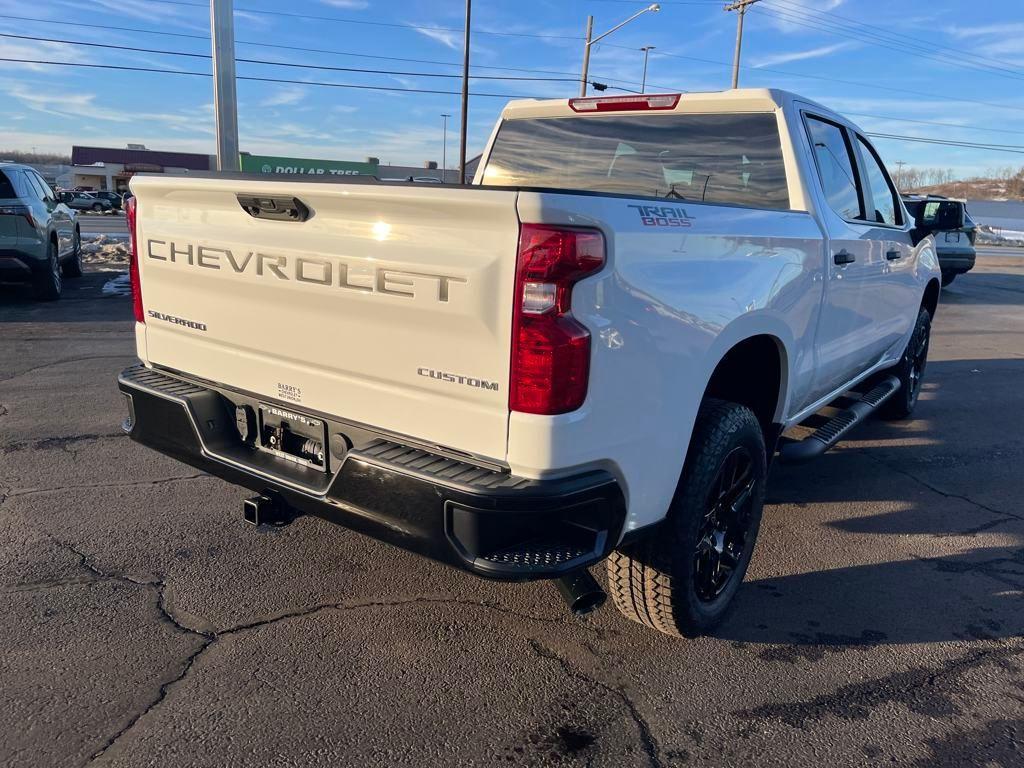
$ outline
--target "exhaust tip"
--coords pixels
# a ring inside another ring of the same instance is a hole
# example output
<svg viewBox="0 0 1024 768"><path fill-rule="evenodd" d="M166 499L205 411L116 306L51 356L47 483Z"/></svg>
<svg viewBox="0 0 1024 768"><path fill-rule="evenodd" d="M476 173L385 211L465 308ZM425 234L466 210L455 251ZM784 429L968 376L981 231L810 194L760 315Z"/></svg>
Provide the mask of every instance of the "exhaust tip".
<svg viewBox="0 0 1024 768"><path fill-rule="evenodd" d="M557 579L555 583L559 593L569 609L576 616L584 616L595 611L603 606L607 598L607 594L587 570L583 569Z"/></svg>

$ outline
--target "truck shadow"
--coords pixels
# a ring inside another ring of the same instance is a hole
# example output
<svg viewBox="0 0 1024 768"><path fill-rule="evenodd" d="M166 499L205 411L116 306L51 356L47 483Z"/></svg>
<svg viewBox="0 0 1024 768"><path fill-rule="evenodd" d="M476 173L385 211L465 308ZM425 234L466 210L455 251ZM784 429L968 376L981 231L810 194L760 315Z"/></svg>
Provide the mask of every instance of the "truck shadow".
<svg viewBox="0 0 1024 768"><path fill-rule="evenodd" d="M762 655L768 660L816 659L851 647L864 646L983 640L1024 636L1024 614L1021 610L1021 596L1024 592L1024 547L986 547L959 554L859 565L749 581L739 591L732 615L714 634L716 638L788 648L768 648Z"/></svg>
<svg viewBox="0 0 1024 768"><path fill-rule="evenodd" d="M1024 305L1024 276L1018 273L972 272L956 278L953 284L942 290L940 297L939 311L941 314L943 304L953 305L1016 306Z"/></svg>
<svg viewBox="0 0 1024 768"><path fill-rule="evenodd" d="M849 435L849 441L817 461L801 466L775 465L769 478L762 532L751 575L738 594L733 615L714 635L735 642L766 644L765 659L796 661L859 646L960 641L1024 636L1024 519L1013 500L1024 496L1024 479L1016 459L1024 457L1024 416L1019 408L1024 359L938 361L928 365L928 398L920 402L914 420L895 422L873 419ZM758 569L791 574L756 578ZM843 567L820 567L830 560ZM886 562L866 562L882 556Z"/></svg>

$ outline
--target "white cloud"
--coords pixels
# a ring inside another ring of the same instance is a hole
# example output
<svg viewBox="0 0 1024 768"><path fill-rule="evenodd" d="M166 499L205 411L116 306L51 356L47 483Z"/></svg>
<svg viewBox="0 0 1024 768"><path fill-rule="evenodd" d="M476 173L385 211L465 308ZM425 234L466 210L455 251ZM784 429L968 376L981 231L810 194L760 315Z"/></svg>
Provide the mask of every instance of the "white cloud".
<svg viewBox="0 0 1024 768"><path fill-rule="evenodd" d="M305 90L300 87L293 87L279 89L274 93L260 102L260 107L272 107L294 105L301 101L305 98L306 94Z"/></svg>
<svg viewBox="0 0 1024 768"><path fill-rule="evenodd" d="M854 42L845 42L815 48L807 50L769 55L755 59L750 64L754 67L769 67L804 60L824 57L842 50L848 49L854 46Z"/></svg>
<svg viewBox="0 0 1024 768"><path fill-rule="evenodd" d="M460 50L462 46L462 37L461 33L449 30L426 28L420 27L415 31L454 50Z"/></svg>
<svg viewBox="0 0 1024 768"><path fill-rule="evenodd" d="M368 7L369 3L364 0L320 0L321 3L331 7L349 10L361 10Z"/></svg>

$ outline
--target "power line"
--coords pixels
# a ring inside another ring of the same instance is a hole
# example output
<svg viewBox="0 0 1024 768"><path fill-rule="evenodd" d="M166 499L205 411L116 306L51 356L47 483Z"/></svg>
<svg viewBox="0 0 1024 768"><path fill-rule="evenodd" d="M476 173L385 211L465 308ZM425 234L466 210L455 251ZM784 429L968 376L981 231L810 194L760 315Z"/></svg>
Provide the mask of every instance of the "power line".
<svg viewBox="0 0 1024 768"><path fill-rule="evenodd" d="M905 123L926 125L956 128L964 130L969 130L986 132L1024 135L1024 131L1020 130L992 128L984 127L968 124L962 124L950 122L934 121L879 115L845 111L841 113L850 116L860 117Z"/></svg>
<svg viewBox="0 0 1024 768"><path fill-rule="evenodd" d="M462 33L462 28L417 25L394 22L386 22L279 11L242 7L236 7L235 10L239 12L316 21L407 29L419 31L448 32ZM474 33L499 36L567 40L583 40L577 36L531 33L509 32L492 30L474 29ZM181 0L147 0L149 2L206 9L208 5L204 3Z"/></svg>
<svg viewBox="0 0 1024 768"><path fill-rule="evenodd" d="M363 90L452 95L460 95L459 91L369 85L250 76L237 76L238 80L273 83L328 87ZM70 62L16 58L10 57L0 57L0 62L98 69L204 77L211 78L212 73L144 67L78 62ZM518 94L471 92L472 96L503 98L508 99L539 98Z"/></svg>
<svg viewBox="0 0 1024 768"><path fill-rule="evenodd" d="M765 67L750 67L749 65L742 68L746 70L784 75L838 83L875 90L879 90L912 95L916 97L924 97L953 102L969 103L996 108L1024 112L1024 107L930 93L922 91L851 80ZM659 50L651 55L670 57L718 66L731 67L731 63L690 56ZM628 47L609 43L607 45L628 50L634 50Z"/></svg>
<svg viewBox="0 0 1024 768"><path fill-rule="evenodd" d="M999 145L926 138L927 137L908 136L870 132L866 132L866 135L871 137L912 142L978 149L993 151L1007 152L1017 154L1024 154L1024 145Z"/></svg>
<svg viewBox="0 0 1024 768"><path fill-rule="evenodd" d="M881 28L836 13L832 10L823 10L801 5L790 0L769 0L773 3L781 3L792 11L806 16L812 14L826 17L835 23L844 25L855 30L865 29L873 32L878 35L891 38L904 45L906 41L925 45L927 50L933 50L932 44L918 37ZM967 56L983 62L989 62L1000 66L1012 72L1024 74L1022 70L1010 62L992 57L980 55L972 51L951 46L947 44L941 47L963 56Z"/></svg>
<svg viewBox="0 0 1024 768"><path fill-rule="evenodd" d="M236 45L243 45L308 53L315 53L331 55L443 66L461 67L461 63L450 61L390 56L320 48L268 43L257 41L236 39ZM88 23L75 21L47 19L4 14L0 14L0 19L4 19L54 25L71 26L108 31L126 32L198 40L209 44L209 35L193 34L141 28ZM562 75L578 80L578 73L553 70L519 67L509 67L473 64L471 69ZM594 76L602 82L640 85L640 81L633 81L626 79ZM672 90L669 86L651 85L653 87Z"/></svg>
<svg viewBox="0 0 1024 768"><path fill-rule="evenodd" d="M868 29L857 29L823 18L814 18L787 9L760 7L757 11L796 25L890 50L907 56L926 59L949 65L1016 80L1024 79L1024 74L1004 67L947 56L940 53L941 49L934 46L927 47L874 33Z"/></svg>
<svg viewBox="0 0 1024 768"><path fill-rule="evenodd" d="M213 58L210 54L206 54L101 43L42 37L0 32L0 38L7 38L126 51L204 59L209 60ZM447 73L432 73L332 66L294 63L236 57L236 62L273 66L330 71L396 75L407 76L461 79L462 75ZM471 79L526 81L577 82L579 78L568 78L478 75L471 75Z"/></svg>

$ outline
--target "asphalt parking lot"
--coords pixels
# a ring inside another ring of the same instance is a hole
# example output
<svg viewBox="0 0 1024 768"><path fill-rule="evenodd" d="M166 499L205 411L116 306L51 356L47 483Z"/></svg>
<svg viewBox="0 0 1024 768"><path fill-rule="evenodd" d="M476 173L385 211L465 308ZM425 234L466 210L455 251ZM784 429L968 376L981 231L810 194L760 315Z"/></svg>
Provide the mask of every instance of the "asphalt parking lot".
<svg viewBox="0 0 1024 768"><path fill-rule="evenodd" d="M304 519L277 531L253 530L241 521L243 491L141 448L119 433L122 407L114 376L134 359L129 301L100 294L111 273L89 272L55 305L33 303L16 290L0 291L0 710L4 716L0 764L26 766L401 766L966 765L1024 765L1024 470L1024 257L983 255L978 268L942 293L924 392L914 421L870 423L817 463L798 469L775 467L755 558L734 613L714 638L677 641L627 622L610 605L587 621L570 618L549 584L502 586L479 581L317 520Z"/></svg>

